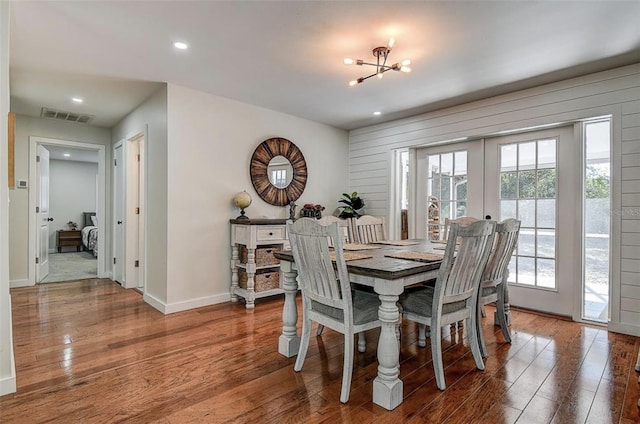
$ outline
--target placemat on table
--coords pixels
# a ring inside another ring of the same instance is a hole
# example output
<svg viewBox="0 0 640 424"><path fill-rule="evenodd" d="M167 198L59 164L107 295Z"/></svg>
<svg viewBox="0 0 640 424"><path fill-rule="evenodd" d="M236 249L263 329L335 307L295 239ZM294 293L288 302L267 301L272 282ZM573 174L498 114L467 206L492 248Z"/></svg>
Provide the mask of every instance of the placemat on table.
<svg viewBox="0 0 640 424"><path fill-rule="evenodd" d="M360 250L377 249L382 247L370 244L349 243L347 243L343 245L343 250Z"/></svg>
<svg viewBox="0 0 640 424"><path fill-rule="evenodd" d="M439 261L443 259L443 255L438 254L429 252L419 251L403 251L385 255L385 256L394 258L403 259L413 260L423 262L428 262Z"/></svg>
<svg viewBox="0 0 640 424"><path fill-rule="evenodd" d="M343 254L345 261L356 260L372 258L374 256L370 254L369 254L353 252L343 251ZM332 261L336 261L336 255L335 251L331 251L329 254Z"/></svg>
<svg viewBox="0 0 640 424"><path fill-rule="evenodd" d="M403 240L383 240L374 242L372 243L376 244L380 244L398 246L403 246L416 245L421 243L419 241Z"/></svg>

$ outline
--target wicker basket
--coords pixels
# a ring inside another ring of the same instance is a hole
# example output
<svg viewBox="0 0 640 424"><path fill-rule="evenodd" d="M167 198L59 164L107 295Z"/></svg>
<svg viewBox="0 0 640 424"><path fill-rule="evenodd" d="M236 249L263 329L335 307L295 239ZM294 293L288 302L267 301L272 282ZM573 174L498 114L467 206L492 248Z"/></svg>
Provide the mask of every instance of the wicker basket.
<svg viewBox="0 0 640 424"><path fill-rule="evenodd" d="M278 252L282 249L280 245L264 245L266 246L261 246L255 249L255 260L256 266L277 265L280 263L279 259L274 257L274 253ZM248 251L246 247L242 244L240 254L241 263L246 264L248 260Z"/></svg>
<svg viewBox="0 0 640 424"><path fill-rule="evenodd" d="M280 274L279 271L269 270L258 270L254 277L254 292L260 292L277 288L279 287ZM247 274L243 270L239 270L238 280L240 288L247 289Z"/></svg>

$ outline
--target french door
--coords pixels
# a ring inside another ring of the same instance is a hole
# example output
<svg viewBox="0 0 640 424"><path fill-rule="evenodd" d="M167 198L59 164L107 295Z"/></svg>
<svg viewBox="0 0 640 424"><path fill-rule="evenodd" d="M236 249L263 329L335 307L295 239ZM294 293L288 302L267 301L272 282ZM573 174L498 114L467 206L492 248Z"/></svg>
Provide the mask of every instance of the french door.
<svg viewBox="0 0 640 424"><path fill-rule="evenodd" d="M463 216L486 217L499 221L509 218L521 220L521 228L518 245L510 264L509 291L512 305L573 317L575 288L579 280L575 265L577 256L576 236L579 232L580 191L579 170L580 159L576 152L572 126L525 133L469 142L419 149L416 153L417 165L416 198L416 236L434 239L441 238L444 219Z"/></svg>

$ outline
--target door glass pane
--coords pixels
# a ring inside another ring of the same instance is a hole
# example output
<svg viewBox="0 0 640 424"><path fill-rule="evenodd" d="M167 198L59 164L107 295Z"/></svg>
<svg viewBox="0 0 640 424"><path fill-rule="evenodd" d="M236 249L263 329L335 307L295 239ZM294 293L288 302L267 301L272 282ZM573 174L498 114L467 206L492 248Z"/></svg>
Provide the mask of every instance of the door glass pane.
<svg viewBox="0 0 640 424"><path fill-rule="evenodd" d="M607 323L608 318L609 288L610 210L611 206L610 199L611 176L610 169L610 120L605 120L585 123L584 130L585 137L584 180L583 257L583 318Z"/></svg>
<svg viewBox="0 0 640 424"><path fill-rule="evenodd" d="M555 221L556 199L539 199L537 202L537 228L555 228Z"/></svg>
<svg viewBox="0 0 640 424"><path fill-rule="evenodd" d="M500 200L500 216L502 220L509 218L517 218L516 211L516 200Z"/></svg>
<svg viewBox="0 0 640 424"><path fill-rule="evenodd" d="M514 260L510 265L511 272L508 282L523 285L552 289L556 289L555 272L556 236L556 189L557 185L556 162L556 139L544 139L500 146L501 159L500 182L500 220L516 216L521 222L521 228Z"/></svg>
<svg viewBox="0 0 640 424"><path fill-rule="evenodd" d="M468 185L467 176L467 151L460 151L428 155L427 193L429 201L427 209L427 217L428 239L442 239L445 218L454 219L462 216L466 216L468 195L467 190Z"/></svg>
<svg viewBox="0 0 640 424"><path fill-rule="evenodd" d="M535 231L537 236L536 241L537 248L536 255L537 257L550 258L555 258L555 230L541 230L539 229Z"/></svg>

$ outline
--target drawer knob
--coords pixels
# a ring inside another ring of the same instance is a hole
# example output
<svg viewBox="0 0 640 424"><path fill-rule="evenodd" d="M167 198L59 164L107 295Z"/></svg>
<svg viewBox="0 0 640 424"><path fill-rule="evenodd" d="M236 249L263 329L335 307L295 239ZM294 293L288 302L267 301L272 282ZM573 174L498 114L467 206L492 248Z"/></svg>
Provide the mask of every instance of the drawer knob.
<svg viewBox="0 0 640 424"><path fill-rule="evenodd" d="M273 234L273 232L270 232L269 235L272 236Z"/></svg>

